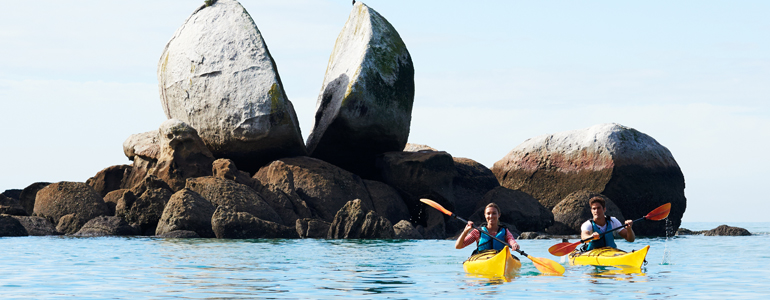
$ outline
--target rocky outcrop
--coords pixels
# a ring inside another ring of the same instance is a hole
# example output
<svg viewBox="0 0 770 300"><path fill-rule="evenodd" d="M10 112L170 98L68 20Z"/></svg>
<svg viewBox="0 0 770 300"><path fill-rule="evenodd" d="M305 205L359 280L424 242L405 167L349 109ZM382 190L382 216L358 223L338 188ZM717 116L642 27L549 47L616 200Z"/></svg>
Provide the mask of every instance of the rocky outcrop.
<svg viewBox="0 0 770 300"><path fill-rule="evenodd" d="M734 227L726 225L721 225L713 229L702 233L706 236L749 236L752 234L748 230L738 227Z"/></svg>
<svg viewBox="0 0 770 300"><path fill-rule="evenodd" d="M89 237L102 236L123 236L138 235L140 232L139 228L130 226L125 220L115 216L100 216L86 222L80 230L73 234L73 236Z"/></svg>
<svg viewBox="0 0 770 300"><path fill-rule="evenodd" d="M187 182L186 188L198 194L215 206L228 206L236 212L245 212L263 220L283 224L280 217L264 200L261 196L251 188L245 185L237 183L233 181L208 176L208 177L191 178Z"/></svg>
<svg viewBox="0 0 770 300"><path fill-rule="evenodd" d="M157 227L155 234L160 236L164 236L170 232L183 230L195 232L198 237L211 238L216 237L212 229L211 220L216 208L216 207L197 193L187 189L182 189L174 194L170 199L166 205Z"/></svg>
<svg viewBox="0 0 770 300"><path fill-rule="evenodd" d="M375 165L376 156L385 152L403 150L408 139L414 95L414 69L411 58L404 43L392 25L378 13L359 1L354 6L345 25L339 35L331 55L316 106L315 123L307 141L307 148L312 156L334 164L368 179L376 178Z"/></svg>
<svg viewBox="0 0 770 300"><path fill-rule="evenodd" d="M297 209L297 215L306 218L299 212L306 207L312 212L312 217L320 219L327 222L331 222L338 211L349 201L355 199L362 199L369 207L373 207L369 194L363 181L360 177L343 169L323 161L308 157L295 157L277 160L259 170L253 177L263 186L281 191L291 199L293 204Z"/></svg>
<svg viewBox="0 0 770 300"><path fill-rule="evenodd" d="M364 180L365 185L371 197L373 206L375 212L389 220L393 224L395 224L402 220L407 220L411 219L410 212L403 199L396 190L384 183L370 180Z"/></svg>
<svg viewBox="0 0 770 300"><path fill-rule="evenodd" d="M194 12L174 34L164 49L159 61L157 72L162 105L167 117L181 120L196 129L215 157L232 159L243 170L253 172L266 163L278 158L307 154L293 106L286 96L274 61L253 19L236 0L219 0L208 6L202 6Z"/></svg>
<svg viewBox="0 0 770 300"><path fill-rule="evenodd" d="M411 152L430 151L438 151L438 150L427 145L419 144L407 143L403 150L405 152Z"/></svg>
<svg viewBox="0 0 770 300"><path fill-rule="evenodd" d="M413 225L412 223L406 220L401 220L393 226L394 232L394 239L422 239L423 237L419 232Z"/></svg>
<svg viewBox="0 0 770 300"><path fill-rule="evenodd" d="M107 193L104 197L104 202L107 204L109 211L108 215L115 215L116 211L116 207L122 198L127 198L129 202L133 202L135 198L132 192L128 189L118 189Z"/></svg>
<svg viewBox="0 0 770 300"><path fill-rule="evenodd" d="M332 239L392 239L395 235L392 223L385 218L379 215L358 198L347 203L336 215L330 226L327 238Z"/></svg>
<svg viewBox="0 0 770 300"><path fill-rule="evenodd" d="M322 220L306 218L296 220L296 224L295 226L298 234L300 238L326 238L328 234L331 224Z"/></svg>
<svg viewBox="0 0 770 300"><path fill-rule="evenodd" d="M160 154L160 148L158 132L156 129L151 131L132 135L123 142L123 149L124 153L129 160L134 161L136 156L140 156L150 160L157 160Z"/></svg>
<svg viewBox="0 0 770 300"><path fill-rule="evenodd" d="M486 194L483 199L479 202L478 208L470 218L470 220L479 225L485 222L484 215L484 210L486 205L491 202L496 203L500 208L500 222L514 225L518 232L531 231L537 232L546 230L545 228L552 225L554 219L553 214L538 202L538 201L528 194L520 191L512 190L502 187L497 187ZM513 227L510 231L514 231Z"/></svg>
<svg viewBox="0 0 770 300"><path fill-rule="evenodd" d="M554 217L554 225L545 230L550 234L564 235L575 234L580 234L582 224L593 217L589 203L590 199L596 196L601 197L605 200L605 215L617 218L622 224L626 220L619 208L607 197L597 193L581 190L570 194L552 209Z"/></svg>
<svg viewBox="0 0 770 300"><path fill-rule="evenodd" d="M94 189L100 196L105 197L109 192L123 188L123 181L130 176L132 168L130 165L116 165L104 169L99 172L93 177L90 178L85 182Z"/></svg>
<svg viewBox="0 0 770 300"><path fill-rule="evenodd" d="M29 235L28 234L24 226L13 216L4 214L0 214L0 237L25 236Z"/></svg>
<svg viewBox="0 0 770 300"><path fill-rule="evenodd" d="M9 189L0 194L9 198L19 200L22 190L20 189Z"/></svg>
<svg viewBox="0 0 770 300"><path fill-rule="evenodd" d="M0 195L0 214L6 214L10 215L25 216L29 214L26 211L22 206L19 200L7 197L3 195Z"/></svg>
<svg viewBox="0 0 770 300"><path fill-rule="evenodd" d="M150 175L130 190L130 193L123 193L121 198L118 201L115 208L115 215L126 221L131 225L140 228L141 234L150 236L155 235L155 230L162 215L166 204L171 197L173 193L165 182L154 176Z"/></svg>
<svg viewBox="0 0 770 300"><path fill-rule="evenodd" d="M33 210L35 215L43 217L56 224L60 224L62 216L69 215L66 230L57 230L63 233L68 234L75 233L86 222L96 217L109 214L109 210L102 198L88 184L77 182L57 182L49 185L39 191L36 198L35 205Z"/></svg>
<svg viewBox="0 0 770 300"><path fill-rule="evenodd" d="M211 220L212 228L217 238L238 239L273 238L299 238L295 227L290 227L258 218L246 212L239 212L227 206L219 206L216 210Z"/></svg>
<svg viewBox="0 0 770 300"><path fill-rule="evenodd" d="M232 160L228 159L218 159L213 162L212 167L212 174L214 177L231 180L244 185L251 186L254 184L253 180L250 176L248 172L238 170L235 164Z"/></svg>
<svg viewBox="0 0 770 300"><path fill-rule="evenodd" d="M195 177L208 176L212 174L212 164L215 159L198 135L197 131L184 122L175 119L171 119L162 123L159 129L160 145L160 154L158 158L157 164L149 173L156 176L167 183L173 191L177 191L185 187L186 179Z"/></svg>
<svg viewBox="0 0 770 300"><path fill-rule="evenodd" d="M455 167L457 174L453 181L453 188L455 199L455 213L461 216L468 216L477 210L479 203L487 193L495 188L500 186L493 172L485 166L471 159L453 157Z"/></svg>
<svg viewBox="0 0 770 300"><path fill-rule="evenodd" d="M663 204L671 201L672 207L669 217L674 229L678 228L686 207L686 199L684 195L684 179L681 171L669 150L649 136L634 129L616 124L601 124L589 128L536 137L528 140L515 148L505 157L494 164L492 170L502 186L531 194L547 208L551 209L572 192L583 190L602 194L612 199L626 217L631 218L641 217ZM633 226L637 236L664 236L666 232L666 222L647 222Z"/></svg>
<svg viewBox="0 0 770 300"><path fill-rule="evenodd" d="M20 194L19 199L21 205L26 211L28 215L32 215L34 212L35 201L37 196L37 192L52 183L46 182L36 182L24 188Z"/></svg>
<svg viewBox="0 0 770 300"><path fill-rule="evenodd" d="M383 182L394 188L401 193L414 221L421 225L426 226L423 204L419 202L420 198L432 199L451 211L456 210L453 183L457 173L452 156L445 152L389 152L382 155L378 162L378 166Z"/></svg>
<svg viewBox="0 0 770 300"><path fill-rule="evenodd" d="M62 234L55 230L56 229L54 225L48 220L46 218L34 216L12 216L22 224L29 236L39 236L58 235Z"/></svg>

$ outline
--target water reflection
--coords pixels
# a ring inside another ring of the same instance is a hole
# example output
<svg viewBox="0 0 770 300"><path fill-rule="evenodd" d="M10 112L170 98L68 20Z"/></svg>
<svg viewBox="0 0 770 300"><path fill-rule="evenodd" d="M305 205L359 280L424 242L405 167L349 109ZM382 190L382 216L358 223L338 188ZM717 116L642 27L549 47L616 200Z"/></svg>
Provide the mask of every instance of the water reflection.
<svg viewBox="0 0 770 300"><path fill-rule="evenodd" d="M591 267L586 274L590 277L596 279L611 279L620 281L635 282L647 282L647 277L645 272L643 268L624 268L602 267ZM600 280L592 280L591 283L600 283Z"/></svg>

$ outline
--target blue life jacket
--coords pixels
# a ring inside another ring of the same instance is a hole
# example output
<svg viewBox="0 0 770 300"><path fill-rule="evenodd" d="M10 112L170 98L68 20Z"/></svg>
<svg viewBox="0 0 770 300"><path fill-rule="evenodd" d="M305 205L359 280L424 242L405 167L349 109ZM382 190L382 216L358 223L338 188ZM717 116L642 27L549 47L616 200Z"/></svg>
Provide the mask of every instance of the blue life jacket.
<svg viewBox="0 0 770 300"><path fill-rule="evenodd" d="M618 248L614 241L614 237L613 233L609 233L604 235L600 238L601 239L590 241L586 250L590 250L603 247L607 247ZM593 228L593 231L602 234L603 232L607 232L613 229L612 226L612 217L605 217L607 226L605 231L601 231L596 223L592 220L590 220Z"/></svg>
<svg viewBox="0 0 770 300"><path fill-rule="evenodd" d="M478 252L485 250L493 249L498 251L504 249L505 245L491 238L488 234L489 232L486 226L482 226L481 228L486 233L480 233L480 235L477 247ZM506 232L507 228L506 228L501 225L499 225L500 228L495 236L499 239L505 241Z"/></svg>

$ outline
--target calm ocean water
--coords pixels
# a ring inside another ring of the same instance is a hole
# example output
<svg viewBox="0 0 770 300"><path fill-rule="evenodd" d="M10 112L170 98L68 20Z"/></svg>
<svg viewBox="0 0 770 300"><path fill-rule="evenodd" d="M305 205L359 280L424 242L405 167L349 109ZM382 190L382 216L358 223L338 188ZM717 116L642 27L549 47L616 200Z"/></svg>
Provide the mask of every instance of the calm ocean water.
<svg viewBox="0 0 770 300"><path fill-rule="evenodd" d="M639 274L612 274L590 267L567 267L567 272L561 277L541 276L528 258L522 258L523 266L520 274L509 282L473 277L464 273L461 264L471 250L454 250L452 240L391 241L303 240L232 240L198 239L33 237L0 238L0 299L191 299L214 298L220 299L257 298L394 298L399 299L517 297L551 299L606 299L629 298L652 299L761 299L770 296L770 223L729 223L749 230L756 235L748 237L719 237L689 236L670 238L642 238L633 243L620 242L619 247L625 250L638 249L647 244L652 245L647 257L648 263ZM560 240L520 240L521 248L533 256L561 261L547 252L547 248ZM721 223L685 223L681 226L693 230L713 229Z"/></svg>

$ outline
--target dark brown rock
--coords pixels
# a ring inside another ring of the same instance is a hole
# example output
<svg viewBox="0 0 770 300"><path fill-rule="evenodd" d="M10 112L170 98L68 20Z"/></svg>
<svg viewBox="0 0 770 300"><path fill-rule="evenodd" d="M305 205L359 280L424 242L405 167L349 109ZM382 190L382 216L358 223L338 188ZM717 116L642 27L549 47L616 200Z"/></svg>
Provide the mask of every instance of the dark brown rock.
<svg viewBox="0 0 770 300"><path fill-rule="evenodd" d="M247 212L253 216L263 220L282 224L281 218L259 194L250 187L234 182L234 181L207 176L207 177L192 178L188 180L186 188L199 194L215 206L228 206L238 212Z"/></svg>
<svg viewBox="0 0 770 300"><path fill-rule="evenodd" d="M196 232L199 237L210 238L216 237L215 236L211 226L211 219L216 209L216 207L196 192L186 189L182 189L174 194L167 203L157 227L155 234L161 236L171 232L183 230Z"/></svg>
<svg viewBox="0 0 770 300"><path fill-rule="evenodd" d="M479 207L476 211L469 219L478 225L485 222L484 215L484 209L487 204L494 201L501 209L499 222L511 224L520 231L544 231L546 227L551 226L554 219L553 214L532 197L528 194L520 191L512 190L502 187L497 187L486 194L478 206Z"/></svg>
<svg viewBox="0 0 770 300"><path fill-rule="evenodd" d="M455 198L455 213L461 216L469 216L478 209L477 205L488 192L495 188L500 186L493 172L482 164L467 158L453 158L457 172L457 176L453 179L453 187Z"/></svg>
<svg viewBox="0 0 770 300"><path fill-rule="evenodd" d="M412 223L406 220L401 220L393 226L394 232L394 239L423 239L423 236L419 232L413 225Z"/></svg>
<svg viewBox="0 0 770 300"><path fill-rule="evenodd" d="M75 236L87 237L104 236L124 236L137 235L140 233L139 228L130 226L127 222L120 218L115 216L99 216L85 223L80 230L73 234Z"/></svg>
<svg viewBox="0 0 770 300"><path fill-rule="evenodd" d="M77 225L82 225L89 220L99 216L108 215L110 211L102 198L88 184L77 182L57 182L49 185L39 191L37 195L33 211L36 216L45 217L53 223L60 224L60 220L63 216L72 214L74 221L70 220L63 224L67 224L66 230L60 230L57 225L57 231L67 234L75 233L81 228Z"/></svg>
<svg viewBox="0 0 770 300"><path fill-rule="evenodd" d="M28 215L32 215L34 212L34 207L37 194L38 191L51 184L47 182L38 182L30 185L23 189L19 197L19 200L22 206L26 211Z"/></svg>
<svg viewBox="0 0 770 300"><path fill-rule="evenodd" d="M60 217L56 226L56 231L65 234L70 235L75 233L82 228L82 226L88 221L73 213L74 214L68 214Z"/></svg>
<svg viewBox="0 0 770 300"><path fill-rule="evenodd" d="M409 220L411 217L409 210L400 194L396 190L384 183L370 180L364 180L365 185L370 195L373 205L374 211L388 219L393 224L397 223L402 220Z"/></svg>
<svg viewBox="0 0 770 300"><path fill-rule="evenodd" d="M115 215L116 206L120 201L120 199L125 198L130 199L125 202L132 202L136 199L132 192L128 189L118 189L107 193L104 197L104 201L107 205L109 209L109 215Z"/></svg>
<svg viewBox="0 0 770 300"><path fill-rule="evenodd" d="M420 225L426 225L425 207L418 199L427 198L435 201L451 211L455 209L455 199L453 187L453 182L457 172L452 156L445 152L438 152L426 151L424 152L390 152L383 154L378 162L378 168L381 173L382 181L397 190L402 196L410 212L413 221Z"/></svg>
<svg viewBox="0 0 770 300"><path fill-rule="evenodd" d="M194 231L184 230L176 230L165 233L156 235L158 236L156 237L167 238L201 238L198 234L198 233Z"/></svg>
<svg viewBox="0 0 770 300"><path fill-rule="evenodd" d="M212 164L215 159L198 134L196 130L184 122L175 119L171 119L162 123L159 129L159 135L160 153L157 165L150 173L158 177L169 185L173 191L178 191L185 187L186 179L195 177L208 176L212 175Z"/></svg>
<svg viewBox="0 0 770 300"><path fill-rule="evenodd" d="M358 198L347 203L343 208L339 210L330 226L329 232L327 238L332 239L392 239L395 235L392 224L385 218L380 216L362 201Z"/></svg>
<svg viewBox="0 0 770 300"><path fill-rule="evenodd" d="M7 190L6 190L1 194L0 195L6 196L6 197L18 200L20 200L20 196L22 191L21 189L9 189Z"/></svg>
<svg viewBox="0 0 770 300"><path fill-rule="evenodd" d="M271 238L299 238L295 227L290 227L258 218L246 212L239 212L227 206L219 206L215 212L211 221L213 230L217 238L238 239Z"/></svg>
<svg viewBox="0 0 770 300"><path fill-rule="evenodd" d="M617 124L601 124L589 128L536 137L528 140L515 148L501 160L495 163L492 169L502 186L523 191L532 195L547 208L551 209L572 192L583 190L602 194L612 199L626 217L637 218L645 215L659 206L670 202L672 206L669 216L670 224L675 231L679 226L686 207L684 192L685 184L683 175L671 152L651 137L634 129ZM666 222L645 222L633 225L637 236L666 236Z"/></svg>
<svg viewBox="0 0 770 300"><path fill-rule="evenodd" d="M738 227L734 227L726 225L720 225L714 229L703 232L705 236L749 236L752 234L748 230Z"/></svg>
<svg viewBox="0 0 770 300"><path fill-rule="evenodd" d="M157 163L157 159L153 159L137 155L134 157L132 167L127 178L124 181L121 187L123 189L130 189L141 183L150 173L156 167Z"/></svg>
<svg viewBox="0 0 770 300"><path fill-rule="evenodd" d="M252 186L254 181L248 173L243 171L238 170L235 164L232 160L228 159L223 159L221 158L214 161L212 165L212 170L213 176L219 178L232 180L238 183L243 184L248 186Z"/></svg>
<svg viewBox="0 0 770 300"><path fill-rule="evenodd" d="M48 220L46 218L34 216L12 216L16 219L23 225L27 232L31 236L41 236L56 235L60 235L61 233L57 231L54 225Z"/></svg>
<svg viewBox="0 0 770 300"><path fill-rule="evenodd" d="M300 238L326 238L331 224L322 220L316 219L306 218L301 219L297 219L295 226Z"/></svg>
<svg viewBox="0 0 770 300"><path fill-rule="evenodd" d="M707 231L693 231L686 228L681 227L676 231L676 235L698 235L703 234Z"/></svg>
<svg viewBox="0 0 770 300"><path fill-rule="evenodd" d="M25 228L17 219L10 215L0 214L0 237L26 236L28 236L28 233Z"/></svg>
<svg viewBox="0 0 770 300"><path fill-rule="evenodd" d="M585 190L581 190L572 193L553 208L552 212L554 216L554 225L545 230L550 234L564 235L575 234L579 234L581 226L584 222L593 218L588 200L596 196L601 197L605 200L606 211L604 215L617 218L621 223L625 223L625 218L619 208L610 199L603 195Z"/></svg>
<svg viewBox="0 0 770 300"><path fill-rule="evenodd" d="M104 169L99 172L93 177L90 178L85 182L94 189L99 195L103 197L112 191L119 189L123 186L123 182L129 177L132 169L131 165L116 165Z"/></svg>
<svg viewBox="0 0 770 300"><path fill-rule="evenodd" d="M257 180L264 186L284 192L293 202L298 216L303 219L307 214L301 212L302 207L307 207L312 213L312 218L318 218L327 222L331 222L338 211L349 201L355 199L360 199L371 207L371 199L363 181L359 176L321 160L308 157L294 157L277 160L259 170L253 178Z"/></svg>
<svg viewBox="0 0 770 300"><path fill-rule="evenodd" d="M155 235L155 230L164 210L166 204L173 194L168 185L157 177L150 175L137 185L128 193L124 193L116 205L116 215L133 226L139 227L142 235L146 235L150 236Z"/></svg>
<svg viewBox="0 0 770 300"><path fill-rule="evenodd" d="M28 215L25 209L21 205L19 200L7 197L3 195L0 195L0 214L6 214L11 215L24 216Z"/></svg>
<svg viewBox="0 0 770 300"><path fill-rule="evenodd" d="M444 239L452 235L448 233L447 227L447 223L451 223L450 228L461 228L462 222L458 220L451 220L443 213L433 208L427 207L424 213L426 226L417 225L418 232L426 239Z"/></svg>

